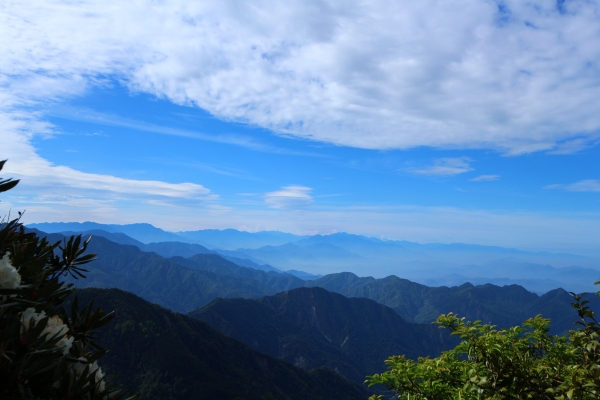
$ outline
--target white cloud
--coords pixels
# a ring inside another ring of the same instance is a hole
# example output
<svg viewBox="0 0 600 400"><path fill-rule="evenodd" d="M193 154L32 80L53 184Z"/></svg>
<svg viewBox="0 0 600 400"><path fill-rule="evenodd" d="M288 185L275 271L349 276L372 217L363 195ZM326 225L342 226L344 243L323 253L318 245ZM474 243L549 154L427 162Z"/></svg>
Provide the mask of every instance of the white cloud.
<svg viewBox="0 0 600 400"><path fill-rule="evenodd" d="M27 217L32 221L93 220L116 223L147 221L177 229L205 223L225 228L246 220L248 224L287 230L288 221L265 214L214 208L214 220L190 217L188 206L171 215L162 214L161 204L174 205L179 198L190 202L215 200L216 196L200 184L145 181L82 172L43 160L30 143L35 135L51 136L54 128L33 110L83 95L92 87L106 85L107 76L136 91L143 91L178 103L201 107L219 117L264 127L280 133L342 145L380 149L417 147L492 148L515 155L545 150L568 154L596 142L600 128L600 98L596 93L600 82L600 9L597 1L565 1L566 13L557 12L554 1L504 2L512 17L499 25L496 1L423 0L418 2L291 0L283 3L266 0L205 2L140 0L135 2L87 0L79 1L35 0L0 3L0 159L9 158L2 176L28 177L17 188L25 198L44 192L46 196L28 204ZM466 223L460 211L445 219L433 213L334 210L309 214L297 222L299 229L336 229L392 236L402 225L407 238L447 231L449 226L465 226L463 233L449 232L460 240L474 242L507 220L500 214L492 225L485 215L471 215ZM560 231L571 222L555 219L545 229L544 217L528 221L517 217L503 231L517 242L540 234L540 243L551 231L557 243L583 232L597 232L597 221L577 220L567 234ZM306 208L312 201L310 187L287 186L263 196L268 205L281 210ZM472 170L467 159L445 159L420 172L453 175ZM186 131L166 131L164 127L135 125L136 121L117 119L108 122L166 134L190 134ZM589 180L562 187L567 190L595 192L599 181ZM157 205L139 211L139 197ZM11 193L5 205L20 205ZM235 142L236 138L222 137L215 140ZM242 138L238 145L256 146Z"/></svg>
<svg viewBox="0 0 600 400"><path fill-rule="evenodd" d="M310 194L312 188L296 185L283 186L279 191L276 191L267 193L263 196L265 201L270 207L279 209L296 210L303 209L310 205L314 200Z"/></svg>
<svg viewBox="0 0 600 400"><path fill-rule="evenodd" d="M470 181L478 182L479 181L494 181L499 179L501 177L498 175L481 175L474 178L470 179Z"/></svg>
<svg viewBox="0 0 600 400"><path fill-rule="evenodd" d="M544 188L548 189L563 189L568 191L577 192L600 192L600 180L588 179L590 180L584 180L571 184L565 185L557 184L549 185Z"/></svg>
<svg viewBox="0 0 600 400"><path fill-rule="evenodd" d="M422 168L415 168L409 169L409 171L416 174L427 175L452 176L474 170L469 166L470 159L466 157L460 157L458 158L442 158L434 161L434 165Z"/></svg>
<svg viewBox="0 0 600 400"><path fill-rule="evenodd" d="M192 183L170 183L158 181L127 179L114 176L81 172L68 167L54 164L38 156L30 142L35 132L39 134L52 134L52 127L17 113L7 114L0 114L0 131L2 135L2 147L0 151L0 159L9 159L2 171L2 175L22 180L18 187L18 193L35 195L42 194L49 197L62 196L67 192L71 196L90 196L100 199L136 198L151 197L188 199L198 201L208 201L217 200L217 196L201 185Z"/></svg>
<svg viewBox="0 0 600 400"><path fill-rule="evenodd" d="M383 149L421 146L498 149L514 155L543 150L570 151L583 145L568 139L595 140L600 128L600 97L596 96L600 80L600 4L596 1L568 1L558 10L556 2L543 0L502 2L509 17L503 19L496 1L473 1L423 0L418 2L293 0L279 3L268 0L203 2L142 0L134 2L88 0L79 2L34 0L0 4L0 80L2 109L62 99L83 94L91 86L104 84L104 77L113 76L132 89L151 93L181 104L196 105L222 118L244 121L282 133L348 146Z"/></svg>

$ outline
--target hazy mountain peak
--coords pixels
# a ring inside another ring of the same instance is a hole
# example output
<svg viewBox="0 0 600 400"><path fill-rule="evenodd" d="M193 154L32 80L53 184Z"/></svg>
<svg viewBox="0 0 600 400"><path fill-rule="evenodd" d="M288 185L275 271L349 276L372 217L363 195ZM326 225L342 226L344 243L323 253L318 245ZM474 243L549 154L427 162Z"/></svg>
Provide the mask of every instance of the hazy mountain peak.
<svg viewBox="0 0 600 400"><path fill-rule="evenodd" d="M57 233L66 231L81 232L97 229L112 233L119 232L124 234L143 243L174 241L186 242L187 240L175 234L163 230L147 223L140 223L119 225L117 224L101 224L87 221L82 223L75 222L63 223L65 222L53 223L40 223L28 224L27 227L35 228L47 233Z"/></svg>

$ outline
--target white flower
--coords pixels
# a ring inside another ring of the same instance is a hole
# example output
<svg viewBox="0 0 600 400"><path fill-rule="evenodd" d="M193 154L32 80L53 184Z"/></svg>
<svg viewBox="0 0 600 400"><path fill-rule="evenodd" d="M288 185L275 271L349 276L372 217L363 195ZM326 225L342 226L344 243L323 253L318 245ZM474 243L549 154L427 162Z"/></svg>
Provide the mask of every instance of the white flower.
<svg viewBox="0 0 600 400"><path fill-rule="evenodd" d="M79 357L78 360L79 362L74 363L73 366L75 372L78 377L82 374L84 370L88 365L89 364L87 359L83 357Z"/></svg>
<svg viewBox="0 0 600 400"><path fill-rule="evenodd" d="M103 379L104 378L104 374L101 369L98 365L96 361L91 365L91 371L94 371L95 377L95 382L98 383L99 381L99 391L102 392L105 390L105 383Z"/></svg>
<svg viewBox="0 0 600 400"><path fill-rule="evenodd" d="M56 345L57 347L62 349L63 355L67 354L72 345L74 338L67 336L68 328L64 323L61 318L56 316L49 318L44 329L41 333L41 336L47 334L46 339L57 336L63 336ZM43 311L37 313L34 308L27 308L22 314L21 320L27 329L32 318L35 324L42 319L46 317L46 313Z"/></svg>
<svg viewBox="0 0 600 400"><path fill-rule="evenodd" d="M17 269L11 265L9 258L10 254L8 251L0 261L0 288L11 289L17 288L21 282L21 277L18 273Z"/></svg>
<svg viewBox="0 0 600 400"><path fill-rule="evenodd" d="M89 373L94 376L94 382L99 384L99 391L102 392L105 390L104 374L99 366L96 361L90 364L87 359L83 357L78 357L79 362L74 363L74 368L75 372L78 377L82 374L86 367L89 367Z"/></svg>

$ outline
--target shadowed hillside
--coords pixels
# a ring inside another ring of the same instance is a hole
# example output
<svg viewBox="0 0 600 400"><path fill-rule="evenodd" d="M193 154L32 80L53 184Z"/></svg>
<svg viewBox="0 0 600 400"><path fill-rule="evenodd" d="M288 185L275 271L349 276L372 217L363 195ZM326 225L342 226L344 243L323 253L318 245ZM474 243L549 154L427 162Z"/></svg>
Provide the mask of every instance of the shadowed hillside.
<svg viewBox="0 0 600 400"><path fill-rule="evenodd" d="M391 354L403 354L415 359L420 356L438 356L443 349L450 348L454 341L449 340L449 334L435 326L408 323L390 308L364 298L350 298L318 288L300 288L255 300L235 299L218 299L199 310L189 313L192 317L201 319L222 332L243 341L255 349L290 362L297 366L307 369L323 366L336 370L346 378L362 383L365 376L385 370L384 359Z"/></svg>
<svg viewBox="0 0 600 400"><path fill-rule="evenodd" d="M287 363L251 349L242 343L218 332L203 322L183 315L174 313L147 302L135 295L118 290L84 289L77 292L80 302L86 303L91 300L106 310L116 310L115 319L103 329L102 337L99 344L111 350L103 359L103 367L108 374L118 374L117 381L126 388L140 392L142 399L151 400L182 399L299 399L365 399L368 395L364 390L342 378L334 372L323 368L306 372Z"/></svg>
<svg viewBox="0 0 600 400"><path fill-rule="evenodd" d="M472 321L478 320L504 327L515 326L527 319L540 314L552 320L552 332L561 333L572 328L577 316L576 311L571 307L572 296L564 290L557 289L540 296L530 292L517 285L510 285L501 287L489 284L475 286L469 283L452 287L430 287L392 276L381 279L369 277L362 278L350 273L330 274L313 281L306 282L305 286L310 287L317 286L350 297L364 297L374 300L391 308L408 321L422 323L432 322L438 315L452 312ZM596 296L588 295L592 310L600 310L600 299Z"/></svg>

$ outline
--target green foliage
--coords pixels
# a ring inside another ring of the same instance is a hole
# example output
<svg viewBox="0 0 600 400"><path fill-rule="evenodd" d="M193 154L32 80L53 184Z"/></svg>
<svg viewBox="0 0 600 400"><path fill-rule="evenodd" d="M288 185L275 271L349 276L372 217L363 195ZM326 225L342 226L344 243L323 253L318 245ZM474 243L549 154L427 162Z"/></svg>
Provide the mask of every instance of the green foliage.
<svg viewBox="0 0 600 400"><path fill-rule="evenodd" d="M83 278L86 270L81 267L93 260L95 255L86 253L88 241L82 241L81 237L73 237L52 244L32 233L26 233L19 218L2 221L0 225L0 399L105 399L125 396L121 390L111 388L97 362L107 351L96 344L95 332L109 322L113 316L89 304L80 311L76 300L72 305L70 317L60 305L74 292L73 284L65 283L62 278L66 277ZM0 192L11 190L19 181L0 179ZM0 163L1 171L5 161Z"/></svg>
<svg viewBox="0 0 600 400"><path fill-rule="evenodd" d="M389 368L386 372L368 377L367 381L370 386L378 384L396 392L399 399L538 399L596 399L600 397L600 327L588 305L588 301L582 301L582 296L573 294L575 300L573 304L580 318L578 322L581 328L569 331L568 336L549 335L550 320L539 315L526 321L520 326L504 329L478 321L468 322L452 313L441 315L434 323L450 330L452 335L458 335L462 340L458 346L436 358L421 358L416 362L401 356L394 356L385 361Z"/></svg>

